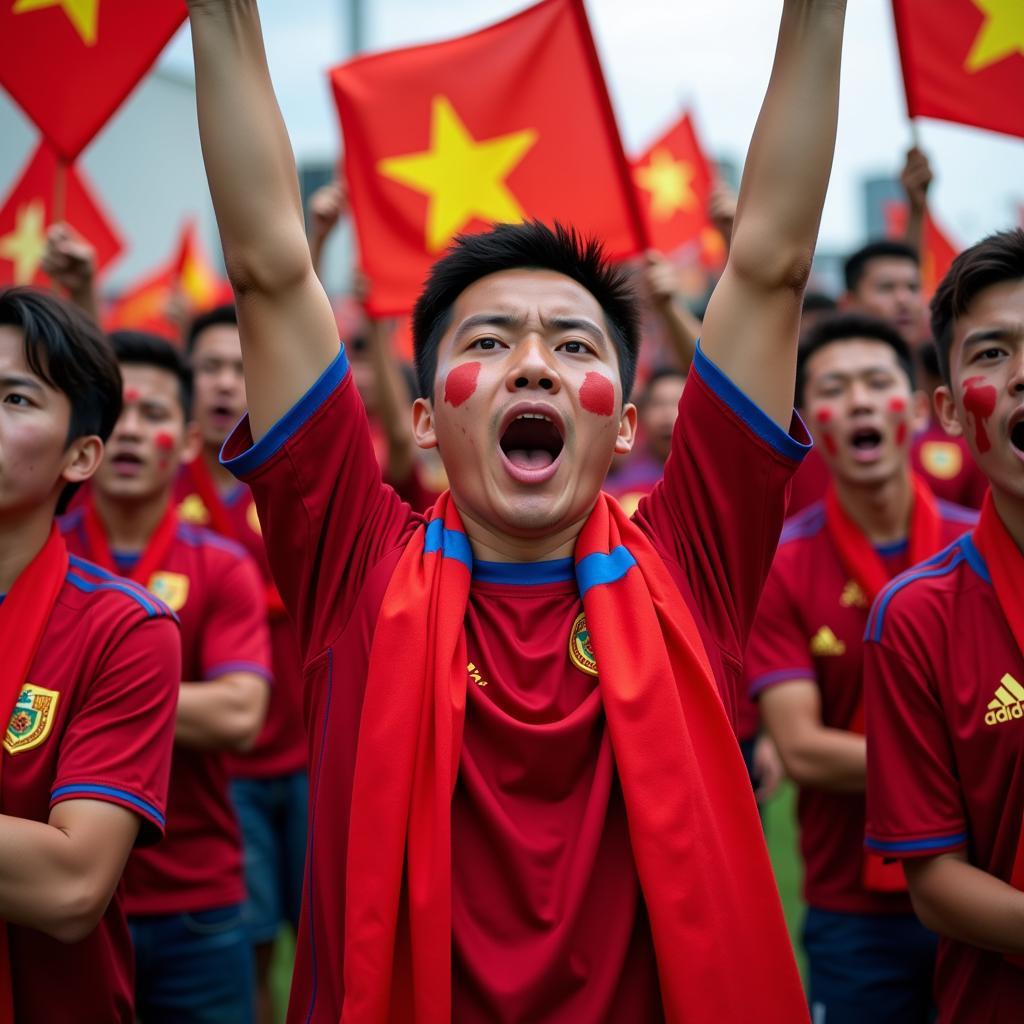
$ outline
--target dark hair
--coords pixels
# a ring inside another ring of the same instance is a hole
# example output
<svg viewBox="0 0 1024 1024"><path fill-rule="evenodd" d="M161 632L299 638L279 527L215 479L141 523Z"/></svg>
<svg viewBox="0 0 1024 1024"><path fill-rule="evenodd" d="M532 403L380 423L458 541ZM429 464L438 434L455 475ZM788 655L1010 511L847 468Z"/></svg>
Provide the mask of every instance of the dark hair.
<svg viewBox="0 0 1024 1024"><path fill-rule="evenodd" d="M931 326L943 379L950 385L950 357L954 325L957 318L963 316L976 296L988 287L1007 281L1024 279L1024 230L1019 228L990 235L958 255L938 287L931 302Z"/></svg>
<svg viewBox="0 0 1024 1024"><path fill-rule="evenodd" d="M912 389L916 386L912 354L909 347L897 330L884 321L874 317L856 313L847 313L822 320L807 332L798 350L796 385L796 406L803 407L807 365L815 353L832 344L864 340L885 344L893 350L899 365L906 375Z"/></svg>
<svg viewBox="0 0 1024 1024"><path fill-rule="evenodd" d="M130 330L118 330L109 335L118 362L123 366L138 365L155 367L167 371L177 378L179 385L179 400L186 422L191 417L192 372L178 349L165 339L152 333Z"/></svg>
<svg viewBox="0 0 1024 1024"><path fill-rule="evenodd" d="M650 400L654 389L661 380L671 379L677 379L684 382L687 380L687 373L675 366L662 366L652 371L644 385L637 402L638 406L642 409Z"/></svg>
<svg viewBox="0 0 1024 1024"><path fill-rule="evenodd" d="M78 308L42 290L25 286L0 289L0 325L19 329L23 334L26 361L33 374L69 399L71 412L66 445L80 437L97 436L106 441L119 418L122 402L122 381L118 365L109 344L98 326ZM62 489L57 506L58 515L64 511L79 485L68 484Z"/></svg>
<svg viewBox="0 0 1024 1024"><path fill-rule="evenodd" d="M854 292L867 272L868 264L874 260L884 258L909 260L916 266L920 266L920 258L914 248L904 242L887 239L880 239L867 244L850 255L844 263L844 278L847 292Z"/></svg>
<svg viewBox="0 0 1024 1024"><path fill-rule="evenodd" d="M199 336L210 327L226 325L238 327L237 311L234 304L228 303L213 308L199 315L190 323L186 338L186 352L191 356Z"/></svg>
<svg viewBox="0 0 1024 1024"><path fill-rule="evenodd" d="M814 291L809 291L804 294L802 305L802 313L831 312L838 309L838 304L836 300L830 296L822 292Z"/></svg>
<svg viewBox="0 0 1024 1024"><path fill-rule="evenodd" d="M450 321L452 306L463 291L479 279L494 273L515 269L553 270L574 280L590 292L602 307L610 336L617 350L624 401L628 398L634 381L639 340L639 314L637 301L625 271L608 263L601 245L596 239L582 237L576 230L556 223L553 229L535 220L517 224L500 224L485 233L457 236L444 256L434 264L413 311L413 342L418 386L421 397L432 396L440 341Z"/></svg>

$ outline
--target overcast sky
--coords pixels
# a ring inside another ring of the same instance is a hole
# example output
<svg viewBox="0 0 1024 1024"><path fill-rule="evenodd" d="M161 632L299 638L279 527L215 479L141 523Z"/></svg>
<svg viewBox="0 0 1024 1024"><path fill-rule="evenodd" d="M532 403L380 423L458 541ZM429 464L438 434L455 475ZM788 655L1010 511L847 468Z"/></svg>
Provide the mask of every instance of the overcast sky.
<svg viewBox="0 0 1024 1024"><path fill-rule="evenodd" d="M627 152L639 152L668 126L687 103L695 110L704 143L714 156L742 160L769 75L782 0L587 0L587 7ZM830 248L855 246L862 240L863 218L860 182L864 175L897 172L910 139L889 0L851 0L848 12L838 146L820 239ZM339 130L324 71L349 53L348 0L262 0L261 7L273 78L298 156L332 157L339 147ZM922 121L918 131L938 173L932 199L936 216L956 242L968 244L983 234L1015 223L1018 203L1024 203L1024 140L940 122ZM370 51L430 41L470 31L523 9L527 3L507 0L364 0L365 45ZM173 42L163 60L177 71L192 68L187 28Z"/></svg>

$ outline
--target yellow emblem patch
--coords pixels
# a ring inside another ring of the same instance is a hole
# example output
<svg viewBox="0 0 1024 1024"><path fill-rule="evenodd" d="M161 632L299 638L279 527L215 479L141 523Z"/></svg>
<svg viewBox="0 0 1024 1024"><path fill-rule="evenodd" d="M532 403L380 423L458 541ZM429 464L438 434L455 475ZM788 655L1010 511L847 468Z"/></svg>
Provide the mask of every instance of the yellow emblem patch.
<svg viewBox="0 0 1024 1024"><path fill-rule="evenodd" d="M50 733L56 716L59 692L30 684L24 687L19 696L7 727L3 743L4 749L11 755L18 754L36 747L44 742Z"/></svg>
<svg viewBox="0 0 1024 1024"><path fill-rule="evenodd" d="M173 611L177 612L184 606L188 598L189 590L189 578L184 575L171 572L161 571L152 575L146 588L163 602Z"/></svg>
<svg viewBox="0 0 1024 1024"><path fill-rule="evenodd" d="M931 475L939 479L951 479L956 477L961 471L963 463L963 456L961 448L956 443L941 441L927 441L921 445L920 458L923 468Z"/></svg>
<svg viewBox="0 0 1024 1024"><path fill-rule="evenodd" d="M809 646L811 654L818 657L823 656L842 656L846 650L845 645L828 626L822 626L810 640Z"/></svg>
<svg viewBox="0 0 1024 1024"><path fill-rule="evenodd" d="M863 590L857 582L853 580L848 580L844 587L840 599L840 603L842 607L854 607L863 608L868 606L867 598Z"/></svg>
<svg viewBox="0 0 1024 1024"><path fill-rule="evenodd" d="M1011 674L1007 673L1002 676L1000 686L996 689L994 699L988 703L985 718L986 724L993 725L1024 718L1024 688Z"/></svg>
<svg viewBox="0 0 1024 1024"><path fill-rule="evenodd" d="M575 619L571 629L569 644L569 656L571 661L577 668L586 673L596 677L598 673L597 665L591 642L590 634L586 624L585 614L581 612Z"/></svg>
<svg viewBox="0 0 1024 1024"><path fill-rule="evenodd" d="M210 522L210 515L204 503L198 494L193 493L189 495L180 502L177 509L178 516L181 520L191 524L205 526Z"/></svg>
<svg viewBox="0 0 1024 1024"><path fill-rule="evenodd" d="M255 503L251 502L247 510L246 517L247 523L252 531L258 535L262 534L261 525Z"/></svg>

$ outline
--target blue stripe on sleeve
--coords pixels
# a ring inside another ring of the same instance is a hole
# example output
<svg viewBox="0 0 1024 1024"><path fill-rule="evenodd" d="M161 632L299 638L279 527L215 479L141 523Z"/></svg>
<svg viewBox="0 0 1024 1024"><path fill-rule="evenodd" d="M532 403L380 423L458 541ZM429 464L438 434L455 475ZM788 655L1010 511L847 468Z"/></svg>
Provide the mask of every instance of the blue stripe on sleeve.
<svg viewBox="0 0 1024 1024"><path fill-rule="evenodd" d="M51 804L72 797L84 797L114 798L129 804L144 814L163 828L165 824L165 817L154 805L132 793L107 785L84 783L77 783L59 787L51 793Z"/></svg>
<svg viewBox="0 0 1024 1024"><path fill-rule="evenodd" d="M869 848L880 853L916 852L947 849L963 845L967 842L967 833L963 832L945 836L933 837L914 840L898 841L882 841L867 837L864 844Z"/></svg>
<svg viewBox="0 0 1024 1024"><path fill-rule="evenodd" d="M816 677L814 669L807 666L800 667L788 667L765 673L753 679L748 686L748 694L752 697L773 685L784 682L803 681L814 681Z"/></svg>
<svg viewBox="0 0 1024 1024"><path fill-rule="evenodd" d="M576 576L581 598L594 586L615 582L622 578L637 563L626 547L620 545L607 554L599 552L586 556L576 566Z"/></svg>

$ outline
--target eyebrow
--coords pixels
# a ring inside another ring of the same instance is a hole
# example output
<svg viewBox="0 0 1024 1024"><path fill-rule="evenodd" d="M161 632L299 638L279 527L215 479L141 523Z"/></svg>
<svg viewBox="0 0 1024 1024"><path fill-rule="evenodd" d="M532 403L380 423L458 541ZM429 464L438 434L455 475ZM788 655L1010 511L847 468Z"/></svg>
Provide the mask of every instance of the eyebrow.
<svg viewBox="0 0 1024 1024"><path fill-rule="evenodd" d="M844 380L876 374L892 374L900 367L883 364L877 364L859 369L855 371L839 370L826 371L814 378L818 382L829 380Z"/></svg>
<svg viewBox="0 0 1024 1024"><path fill-rule="evenodd" d="M522 328L526 322L526 318L520 314L504 313L481 313L472 315L462 322L456 330L453 340L457 343L468 334L480 327L498 327L508 329ZM562 331L578 331L587 335L596 342L605 343L607 339L604 331L590 319L580 317L555 315L542 321L544 327Z"/></svg>
<svg viewBox="0 0 1024 1024"><path fill-rule="evenodd" d="M1019 337L1024 333L1024 327L1017 325L1013 326L1004 326L989 328L981 328L971 333L964 339L963 348L993 341L1002 341Z"/></svg>
<svg viewBox="0 0 1024 1024"><path fill-rule="evenodd" d="M0 387L7 388L13 387L18 388L24 388L40 392L44 391L43 385L34 378L20 375L4 375L0 377Z"/></svg>

